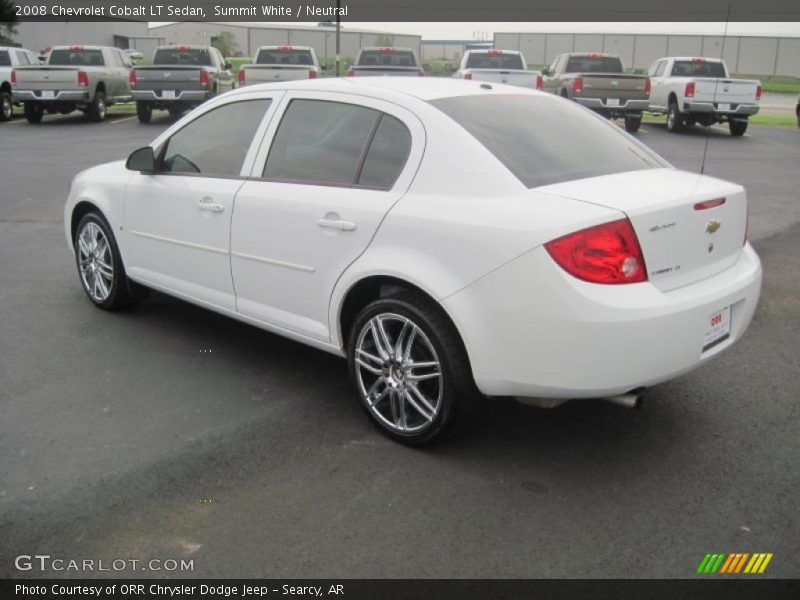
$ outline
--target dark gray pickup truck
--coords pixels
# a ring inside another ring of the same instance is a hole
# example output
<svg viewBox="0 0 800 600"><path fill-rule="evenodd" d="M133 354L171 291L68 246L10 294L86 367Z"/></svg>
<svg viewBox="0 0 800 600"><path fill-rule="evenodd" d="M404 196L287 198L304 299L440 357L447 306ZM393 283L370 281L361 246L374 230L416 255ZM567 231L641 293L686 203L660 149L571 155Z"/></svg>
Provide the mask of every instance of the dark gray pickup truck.
<svg viewBox="0 0 800 600"><path fill-rule="evenodd" d="M134 67L130 74L130 85L133 97L136 102L138 119L143 123L150 122L153 109L169 110L170 114L177 115L195 106L216 95L233 89L235 80L231 72L231 65L227 63L217 49L211 46L174 45L158 47L153 56L152 65Z"/></svg>

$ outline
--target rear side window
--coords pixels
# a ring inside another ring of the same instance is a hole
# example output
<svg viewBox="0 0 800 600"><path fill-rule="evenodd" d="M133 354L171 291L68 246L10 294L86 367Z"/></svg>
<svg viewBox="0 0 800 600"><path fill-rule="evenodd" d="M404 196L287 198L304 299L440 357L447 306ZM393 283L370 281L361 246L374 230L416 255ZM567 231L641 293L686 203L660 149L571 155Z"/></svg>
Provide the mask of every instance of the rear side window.
<svg viewBox="0 0 800 600"><path fill-rule="evenodd" d="M296 50L289 46L284 46L273 49L265 50L261 50L256 57L256 64L274 64L297 65L314 65L310 50Z"/></svg>
<svg viewBox="0 0 800 600"><path fill-rule="evenodd" d="M204 48L192 48L177 46L173 48L159 48L154 55L153 64L158 65L175 65L198 66L212 66L212 60L208 49Z"/></svg>
<svg viewBox="0 0 800 600"><path fill-rule="evenodd" d="M400 51L390 48L375 50L368 50L362 51L358 62L358 66L380 66L403 67L413 67L417 65L413 52L407 51Z"/></svg>
<svg viewBox="0 0 800 600"><path fill-rule="evenodd" d="M520 54L490 53L486 52L484 53L471 53L467 61L466 68L475 69L512 69L523 70L523 66Z"/></svg>
<svg viewBox="0 0 800 600"><path fill-rule="evenodd" d="M359 185L384 189L390 189L402 171L409 156L411 145L411 135L407 128L401 121L387 114L383 114L372 141L358 181Z"/></svg>
<svg viewBox="0 0 800 600"><path fill-rule="evenodd" d="M56 49L51 52L48 61L48 65L62 66L66 65L81 66L101 66L105 65L101 49L83 49L78 47L69 49Z"/></svg>
<svg viewBox="0 0 800 600"><path fill-rule="evenodd" d="M694 60L692 61L676 61L673 66L672 72L672 76L700 77L726 78L726 72L721 62L708 62L704 60Z"/></svg>
<svg viewBox="0 0 800 600"><path fill-rule="evenodd" d="M226 177L234 177L239 176L246 155L252 143L253 138L272 100L264 99L230 103L210 111L192 121L173 135L167 142L162 151L160 171L168 173L187 173Z"/></svg>
<svg viewBox="0 0 800 600"><path fill-rule="evenodd" d="M531 188L571 180L622 172L669 166L665 161L636 142L600 117L574 104L546 96L502 94L492 94L445 98L430 102L461 125L480 142L526 186Z"/></svg>
<svg viewBox="0 0 800 600"><path fill-rule="evenodd" d="M569 57L565 72L570 73L592 72L599 73L619 73L623 72L621 61L618 57L585 55L587 56L573 56Z"/></svg>
<svg viewBox="0 0 800 600"><path fill-rule="evenodd" d="M0 66L11 66L10 56L9 55L8 51L3 50L1 51L0 52Z"/></svg>

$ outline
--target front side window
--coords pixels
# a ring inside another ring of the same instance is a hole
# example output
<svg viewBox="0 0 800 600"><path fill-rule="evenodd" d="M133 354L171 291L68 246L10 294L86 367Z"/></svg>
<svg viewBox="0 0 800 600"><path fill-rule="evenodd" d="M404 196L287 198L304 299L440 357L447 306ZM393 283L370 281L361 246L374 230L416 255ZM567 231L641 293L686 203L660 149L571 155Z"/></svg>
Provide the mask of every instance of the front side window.
<svg viewBox="0 0 800 600"><path fill-rule="evenodd" d="M239 177L245 158L253 140L254 135L271 103L270 99L234 102L209 111L188 124L172 136L166 143L162 150L159 171L169 173L187 173L226 177Z"/></svg>

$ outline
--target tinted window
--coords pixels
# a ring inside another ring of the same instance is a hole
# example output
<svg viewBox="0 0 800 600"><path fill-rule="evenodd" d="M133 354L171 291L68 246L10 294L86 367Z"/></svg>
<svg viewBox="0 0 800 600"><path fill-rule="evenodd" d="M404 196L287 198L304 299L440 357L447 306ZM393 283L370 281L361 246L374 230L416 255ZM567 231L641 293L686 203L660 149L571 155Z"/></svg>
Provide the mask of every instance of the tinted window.
<svg viewBox="0 0 800 600"><path fill-rule="evenodd" d="M231 103L208 112L191 122L172 136L167 142L162 155L161 172L201 173L212 176L238 176L254 135L271 102L269 99Z"/></svg>
<svg viewBox="0 0 800 600"><path fill-rule="evenodd" d="M67 49L56 49L51 52L49 57L48 64L60 66L64 65L85 66L104 66L104 61L102 51L98 49L83 49L78 47Z"/></svg>
<svg viewBox="0 0 800 600"><path fill-rule="evenodd" d="M0 52L0 66L11 66L10 56L9 55L8 51L3 50L1 51Z"/></svg>
<svg viewBox="0 0 800 600"><path fill-rule="evenodd" d="M465 96L433 100L432 104L454 119L475 137L529 188L570 180L621 172L668 166L665 162L600 117L572 103L545 96L492 94L483 96Z"/></svg>
<svg viewBox="0 0 800 600"><path fill-rule="evenodd" d="M494 53L484 52L486 53L471 53L467 61L466 68L483 69L524 69L520 54Z"/></svg>
<svg viewBox="0 0 800 600"><path fill-rule="evenodd" d="M409 51L400 51L389 48L376 50L366 50L361 52L358 62L358 66L381 66L404 67L415 67L417 64L413 53Z"/></svg>
<svg viewBox="0 0 800 600"><path fill-rule="evenodd" d="M693 60L691 61L675 61L672 71L672 76L702 77L725 78L726 74L722 63L718 62L708 62L704 60Z"/></svg>
<svg viewBox="0 0 800 600"><path fill-rule="evenodd" d="M153 64L158 65L177 65L200 66L212 66L211 57L207 48L192 48L177 46L169 48L158 48L154 56Z"/></svg>
<svg viewBox="0 0 800 600"><path fill-rule="evenodd" d="M314 65L310 50L297 50L287 46L283 46L275 49L261 50L256 57L256 64L276 64L299 65Z"/></svg>
<svg viewBox="0 0 800 600"><path fill-rule="evenodd" d="M618 57L585 55L587 56L571 56L568 60L565 72L570 73L592 72L603 73L620 73L623 71L621 62Z"/></svg>
<svg viewBox="0 0 800 600"><path fill-rule="evenodd" d="M293 100L287 109L276 132L263 173L264 178L313 184L354 185L364 158L364 153L381 113L364 107L334 102L310 100Z"/></svg>
<svg viewBox="0 0 800 600"><path fill-rule="evenodd" d="M367 186L387 189L391 188L404 167L410 151L411 143L411 136L405 125L397 119L384 113L370 145L358 183Z"/></svg>

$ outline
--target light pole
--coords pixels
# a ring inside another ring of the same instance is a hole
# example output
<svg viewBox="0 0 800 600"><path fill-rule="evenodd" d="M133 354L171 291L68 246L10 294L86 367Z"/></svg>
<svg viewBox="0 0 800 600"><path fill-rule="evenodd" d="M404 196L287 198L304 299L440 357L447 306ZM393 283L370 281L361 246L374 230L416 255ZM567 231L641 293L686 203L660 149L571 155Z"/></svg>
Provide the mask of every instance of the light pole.
<svg viewBox="0 0 800 600"><path fill-rule="evenodd" d="M340 0L337 0L336 5L336 39L335 60L335 64L336 76L339 77L340 75L340 7Z"/></svg>

